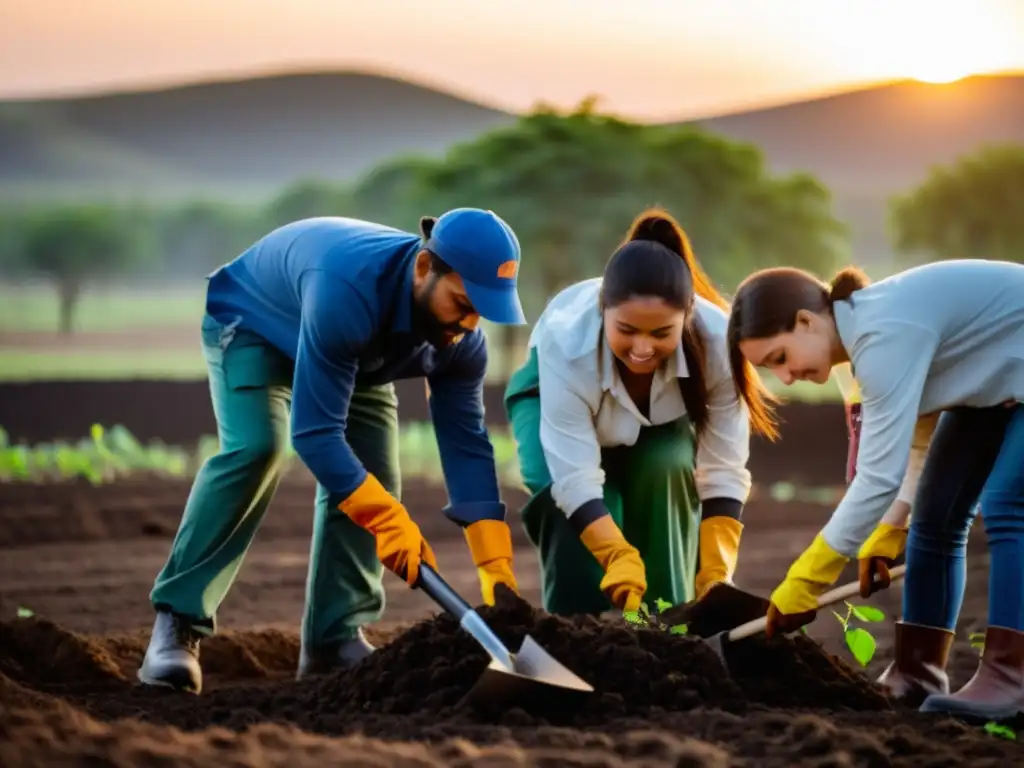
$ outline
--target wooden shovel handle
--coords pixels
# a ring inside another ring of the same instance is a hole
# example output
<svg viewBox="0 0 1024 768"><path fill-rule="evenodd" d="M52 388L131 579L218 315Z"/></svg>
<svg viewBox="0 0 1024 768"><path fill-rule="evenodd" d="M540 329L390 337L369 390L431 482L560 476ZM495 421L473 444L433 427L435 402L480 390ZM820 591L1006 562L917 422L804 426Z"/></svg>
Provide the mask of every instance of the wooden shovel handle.
<svg viewBox="0 0 1024 768"><path fill-rule="evenodd" d="M818 609L823 608L859 594L859 581L855 581L828 592L818 598ZM765 630L767 623L767 615L745 623L731 630L727 636L729 641L744 639ZM890 578L893 583L902 578L905 572L906 566L902 565L890 569Z"/></svg>

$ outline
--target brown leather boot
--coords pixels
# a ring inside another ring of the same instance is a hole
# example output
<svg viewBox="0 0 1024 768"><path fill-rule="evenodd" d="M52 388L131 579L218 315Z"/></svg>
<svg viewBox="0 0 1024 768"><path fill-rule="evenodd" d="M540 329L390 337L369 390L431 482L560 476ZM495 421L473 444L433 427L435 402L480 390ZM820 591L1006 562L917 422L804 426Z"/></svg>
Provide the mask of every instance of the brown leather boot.
<svg viewBox="0 0 1024 768"><path fill-rule="evenodd" d="M968 683L956 693L951 695L934 695L927 698L920 708L921 712L940 712L968 718L975 718L988 721L1009 719L1024 711L1024 632L1002 627L988 627L985 636L985 644L977 671Z"/></svg>
<svg viewBox="0 0 1024 768"><path fill-rule="evenodd" d="M931 694L944 694L949 692L949 681L945 670L955 633L946 629L897 621L895 627L895 640L894 659L878 679L878 683L886 688L888 696L916 707Z"/></svg>

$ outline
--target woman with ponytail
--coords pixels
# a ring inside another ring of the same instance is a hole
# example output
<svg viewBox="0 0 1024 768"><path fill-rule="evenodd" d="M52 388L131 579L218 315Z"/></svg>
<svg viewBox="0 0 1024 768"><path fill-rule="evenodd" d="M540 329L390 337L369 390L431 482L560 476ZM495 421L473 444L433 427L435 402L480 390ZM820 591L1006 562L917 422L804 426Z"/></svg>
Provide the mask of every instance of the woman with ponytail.
<svg viewBox="0 0 1024 768"><path fill-rule="evenodd" d="M517 446L523 481L532 496L522 512L525 531L539 552L544 607L554 614L600 613L612 607L635 611L644 595L679 603L702 597L713 585L732 580L742 528L741 511L751 486L747 464L750 426L771 425L763 391L752 368L743 399L733 389L726 348L726 304L698 265L684 231L667 212L652 209L639 216L600 277L576 283L553 297L532 332L527 362L511 377L504 399Z"/></svg>
<svg viewBox="0 0 1024 768"><path fill-rule="evenodd" d="M880 679L896 698L922 702L921 710L992 719L1009 718L1024 710L1024 265L986 260L952 260L923 265L871 284L858 269L844 268L828 286L804 271L786 268L764 270L748 277L739 287L730 311L728 340L737 392L745 392L747 363L771 370L786 386L800 379L825 384L834 366L849 364L860 401L860 423L853 475L839 507L771 596L768 633L792 631L814 618L818 597L834 583L849 560L858 558L862 596L889 585L888 567L907 550L902 619L897 625L894 659ZM945 668L963 597L967 535L980 503L991 557L988 624L983 655L977 673L959 692L950 695Z"/></svg>

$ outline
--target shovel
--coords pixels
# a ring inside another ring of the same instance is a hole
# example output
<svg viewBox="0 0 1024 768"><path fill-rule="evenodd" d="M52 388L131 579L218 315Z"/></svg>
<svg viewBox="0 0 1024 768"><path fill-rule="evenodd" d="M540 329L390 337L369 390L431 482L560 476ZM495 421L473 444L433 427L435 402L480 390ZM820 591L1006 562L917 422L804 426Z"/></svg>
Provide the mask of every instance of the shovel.
<svg viewBox="0 0 1024 768"><path fill-rule="evenodd" d="M762 596L743 590L727 582L722 582L713 586L703 598L684 604L672 606L661 612L659 616L661 622L670 626L682 624L687 625L687 634L702 637L709 637L766 615L770 606L770 601Z"/></svg>
<svg viewBox="0 0 1024 768"><path fill-rule="evenodd" d="M726 666L725 649L730 643L747 638L764 631L767 625L767 615L763 615L740 625L730 630L725 630L714 633L709 637L701 636L702 640L712 648ZM818 598L818 609L824 608L859 594L859 582L853 582L826 593ZM905 572L906 565L901 565L890 569L890 578L893 583L902 578Z"/></svg>
<svg viewBox="0 0 1024 768"><path fill-rule="evenodd" d="M459 622L461 627L481 645L491 658L491 662L462 701L471 705L486 705L517 706L527 709L531 703L542 703L546 706L570 706L594 691L593 687L552 657L530 636L525 637L518 653L512 654L476 611L429 565L421 562L416 586Z"/></svg>

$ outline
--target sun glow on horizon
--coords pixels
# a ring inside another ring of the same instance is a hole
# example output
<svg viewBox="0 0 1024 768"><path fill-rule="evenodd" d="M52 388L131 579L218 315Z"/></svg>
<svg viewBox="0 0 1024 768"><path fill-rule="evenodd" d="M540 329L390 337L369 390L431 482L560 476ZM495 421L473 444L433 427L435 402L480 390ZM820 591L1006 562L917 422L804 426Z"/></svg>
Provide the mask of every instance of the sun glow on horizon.
<svg viewBox="0 0 1024 768"><path fill-rule="evenodd" d="M923 83L932 84L950 84L979 73L968 69L951 67L947 68L938 67L934 69L922 68L920 72L912 73L910 75L913 79Z"/></svg>
<svg viewBox="0 0 1024 768"><path fill-rule="evenodd" d="M971 76L1004 70L1013 62L1014 40L1012 29L1000 15L966 2L935 3L928 0L904 0L882 14L871 5L873 13L851 18L847 28L853 28L854 18L862 25L858 31L872 39L871 65L880 75L884 72L930 84L949 84Z"/></svg>

